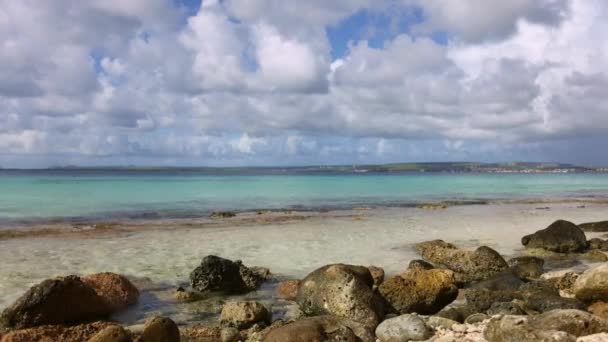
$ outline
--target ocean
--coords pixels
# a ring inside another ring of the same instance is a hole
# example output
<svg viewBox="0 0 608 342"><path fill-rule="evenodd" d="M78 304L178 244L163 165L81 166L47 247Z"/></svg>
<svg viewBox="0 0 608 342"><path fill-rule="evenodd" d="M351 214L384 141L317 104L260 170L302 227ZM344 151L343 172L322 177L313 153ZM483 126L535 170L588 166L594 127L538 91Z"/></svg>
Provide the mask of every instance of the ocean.
<svg viewBox="0 0 608 342"><path fill-rule="evenodd" d="M289 209L296 210L348 209L355 207L402 207L415 206L423 202L450 201L464 204L498 200L589 197L608 197L608 175L587 173L573 174L461 174L437 173L374 174L254 175L211 175L194 172L106 171L55 170L51 171L0 171L0 223L15 222L36 222L49 220L88 221L115 219L193 218L206 216L213 211L244 211Z"/></svg>

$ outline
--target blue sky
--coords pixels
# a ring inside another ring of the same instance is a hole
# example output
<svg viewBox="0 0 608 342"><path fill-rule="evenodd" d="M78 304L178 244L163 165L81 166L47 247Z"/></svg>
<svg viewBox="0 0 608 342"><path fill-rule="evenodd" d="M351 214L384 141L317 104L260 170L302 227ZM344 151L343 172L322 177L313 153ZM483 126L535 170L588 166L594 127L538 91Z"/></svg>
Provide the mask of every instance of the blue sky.
<svg viewBox="0 0 608 342"><path fill-rule="evenodd" d="M599 146L606 145L608 126L606 91L608 83L608 47L605 43L607 5L603 1L522 0L500 3L475 0L354 0L350 1L206 0L90 1L61 0L41 3L0 0L0 119L0 167L43 167L51 165L278 165L335 164L462 160L481 161L558 161L585 164L608 164L608 157Z"/></svg>

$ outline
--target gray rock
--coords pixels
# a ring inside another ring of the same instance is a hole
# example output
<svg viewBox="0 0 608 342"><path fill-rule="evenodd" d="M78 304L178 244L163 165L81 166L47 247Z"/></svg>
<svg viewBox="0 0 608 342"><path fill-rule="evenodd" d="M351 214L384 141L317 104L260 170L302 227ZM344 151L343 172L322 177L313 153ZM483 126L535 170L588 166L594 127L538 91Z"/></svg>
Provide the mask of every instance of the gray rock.
<svg viewBox="0 0 608 342"><path fill-rule="evenodd" d="M544 260L542 258L531 256L523 256L510 259L508 263L510 267L510 271L520 279L536 279L540 277L543 273Z"/></svg>
<svg viewBox="0 0 608 342"><path fill-rule="evenodd" d="M570 222L562 220L558 220L546 228L529 235L524 236L522 239L522 244L528 248L540 248L559 253L568 253L584 251L587 247L587 240L583 231L576 225Z"/></svg>
<svg viewBox="0 0 608 342"><path fill-rule="evenodd" d="M224 305L220 317L220 324L225 327L233 327L240 330L249 328L257 323L262 323L266 325L270 324L272 316L268 309L261 303L253 301L242 301L240 302L229 302Z"/></svg>
<svg viewBox="0 0 608 342"><path fill-rule="evenodd" d="M474 324L482 322L490 317L486 314L482 313L476 313L469 316L465 319L465 323L468 324Z"/></svg>
<svg viewBox="0 0 608 342"><path fill-rule="evenodd" d="M438 316L432 316L428 317L426 322L429 327L433 329L437 329L441 328L446 329L451 329L455 324L459 324L459 322L446 318Z"/></svg>
<svg viewBox="0 0 608 342"><path fill-rule="evenodd" d="M221 342L235 342L239 341L241 337L238 329L227 327L229 328L225 328L221 329L220 334L220 338Z"/></svg>
<svg viewBox="0 0 608 342"><path fill-rule="evenodd" d="M598 221L600 222L595 222L585 223L578 225L583 231L590 232L608 232L608 221Z"/></svg>
<svg viewBox="0 0 608 342"><path fill-rule="evenodd" d="M374 281L367 267L339 264L325 266L310 273L301 283L298 290L296 301L304 313L311 316L329 314L361 322L372 327L377 326L384 315L384 309L382 301L372 289Z"/></svg>
<svg viewBox="0 0 608 342"><path fill-rule="evenodd" d="M525 311L521 307L515 300L510 302L501 302L493 303L490 308L486 312L489 316L497 315L525 315Z"/></svg>
<svg viewBox="0 0 608 342"><path fill-rule="evenodd" d="M396 342L419 341L426 340L432 336L432 330L428 327L423 319L417 315L411 314L408 314L388 319L382 322L376 329L376 337L382 342Z"/></svg>

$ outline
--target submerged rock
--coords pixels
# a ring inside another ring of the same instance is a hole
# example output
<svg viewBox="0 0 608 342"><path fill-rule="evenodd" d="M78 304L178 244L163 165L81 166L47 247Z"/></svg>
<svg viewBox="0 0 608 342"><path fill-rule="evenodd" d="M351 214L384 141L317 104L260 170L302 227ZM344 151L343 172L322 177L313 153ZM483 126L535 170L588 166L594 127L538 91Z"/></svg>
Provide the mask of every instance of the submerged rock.
<svg viewBox="0 0 608 342"><path fill-rule="evenodd" d="M608 301L608 264L601 264L586 271L577 278L574 284L573 289L576 298L585 302Z"/></svg>
<svg viewBox="0 0 608 342"><path fill-rule="evenodd" d="M568 221L562 220L557 220L548 227L544 229L523 237L522 240L522 244L528 248L540 248L551 251L561 253L583 252L587 247L587 241L584 232L576 225Z"/></svg>
<svg viewBox="0 0 608 342"><path fill-rule="evenodd" d="M242 302L230 302L225 304L222 310L220 318L220 325L227 327L233 327L240 330L249 328L257 323L261 323L267 326L271 321L272 315L268 309L261 303L253 301L246 301Z"/></svg>
<svg viewBox="0 0 608 342"><path fill-rule="evenodd" d="M461 275L459 278L466 282L486 280L496 274L505 270L509 267L506 262L498 252L486 246L482 246L473 251L464 250L456 248L453 244L447 243L441 240L434 240L420 243L416 245L416 249L426 261L442 265L455 272Z"/></svg>
<svg viewBox="0 0 608 342"><path fill-rule="evenodd" d="M318 316L299 320L271 330L265 335L262 341L267 342L320 341L375 342L374 333L366 326L350 320L341 319L334 316Z"/></svg>
<svg viewBox="0 0 608 342"><path fill-rule="evenodd" d="M426 340L434 334L422 318L414 314L406 314L400 316L388 319L384 321L376 328L375 332L377 339L381 342L396 342L419 341Z"/></svg>
<svg viewBox="0 0 608 342"><path fill-rule="evenodd" d="M4 310L0 318L0 324L16 328L25 328L42 325L72 324L104 318L115 311L112 306L108 305L109 301L100 296L92 287L85 283L77 276L68 276L46 280L32 287L13 304Z"/></svg>
<svg viewBox="0 0 608 342"><path fill-rule="evenodd" d="M608 221L601 221L597 222L592 222L580 224L578 225L583 231L590 232L608 232Z"/></svg>
<svg viewBox="0 0 608 342"><path fill-rule="evenodd" d="M456 299L458 292L454 272L444 269L433 269L429 270L411 270L387 280L379 287L379 292L394 310L402 314L408 313L431 314L436 313Z"/></svg>
<svg viewBox="0 0 608 342"><path fill-rule="evenodd" d="M361 322L373 327L377 326L384 314L384 309L381 300L372 289L374 281L367 267L341 264L334 264L322 267L314 271L301 281L296 300L303 312L308 315L325 315L329 314Z"/></svg>
<svg viewBox="0 0 608 342"><path fill-rule="evenodd" d="M215 256L209 255L204 258L201 263L190 275L191 287L200 292L217 291L221 291L227 293L246 293L257 289L266 279L264 275L243 265L241 261L233 261Z"/></svg>

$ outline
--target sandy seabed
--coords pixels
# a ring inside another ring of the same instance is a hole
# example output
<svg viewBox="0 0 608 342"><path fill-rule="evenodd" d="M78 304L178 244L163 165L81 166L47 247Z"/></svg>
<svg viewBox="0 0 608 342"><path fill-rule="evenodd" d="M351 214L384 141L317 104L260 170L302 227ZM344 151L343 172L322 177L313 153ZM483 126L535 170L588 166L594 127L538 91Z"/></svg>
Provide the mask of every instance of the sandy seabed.
<svg viewBox="0 0 608 342"><path fill-rule="evenodd" d="M608 204L559 201L555 203L509 203L457 206L440 209L393 208L346 210L323 213L278 212L268 213L243 213L231 218L217 220L203 219L116 223L103 229L69 229L45 226L37 234L35 228L31 234L0 239L0 308L6 307L30 286L49 277L72 274L84 274L107 271L124 274L140 279L144 292L138 306L117 318L125 322L136 323L153 313L163 313L183 322L200 320L205 314L207 302L181 305L172 301L171 294L175 286L188 283L188 275L206 255L212 254L235 260L240 258L247 266L266 266L280 278L300 278L320 266L337 262L381 266L390 275L404 270L410 260L418 258L412 245L425 240L442 239L463 248L475 248L483 244L494 248L506 257L516 255L522 248L520 241L522 236L544 228L557 219L564 219L579 223L608 219ZM272 286L267 286L249 297L268 301L271 296ZM278 305L275 310L290 310ZM598 236L588 234L588 238Z"/></svg>

